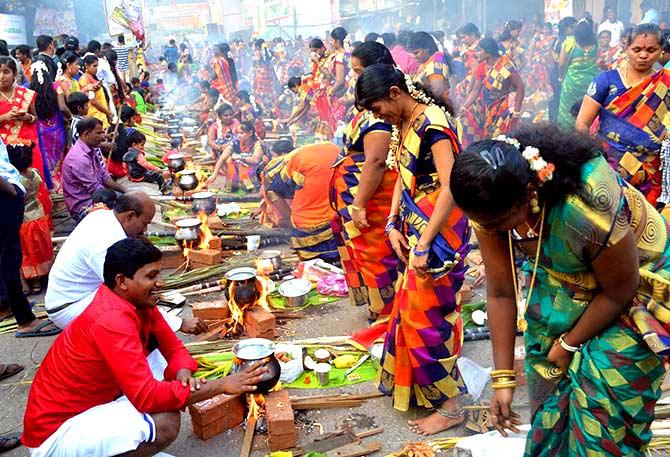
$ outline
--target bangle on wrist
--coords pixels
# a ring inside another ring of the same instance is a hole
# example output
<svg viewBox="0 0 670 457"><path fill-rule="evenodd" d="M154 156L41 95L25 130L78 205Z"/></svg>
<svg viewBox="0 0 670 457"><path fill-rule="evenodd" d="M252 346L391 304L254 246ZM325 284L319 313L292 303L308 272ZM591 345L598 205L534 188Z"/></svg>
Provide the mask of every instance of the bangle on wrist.
<svg viewBox="0 0 670 457"><path fill-rule="evenodd" d="M385 228L385 234L388 238L388 236L392 230L399 230L399 225L398 221L388 221Z"/></svg>
<svg viewBox="0 0 670 457"><path fill-rule="evenodd" d="M422 257L428 255L430 250L430 247L424 250L418 250L417 247L414 247L413 250L413 254L417 257Z"/></svg>
<svg viewBox="0 0 670 457"><path fill-rule="evenodd" d="M386 221L394 220L398 221L400 216L397 214L393 214L388 216L387 215Z"/></svg>
<svg viewBox="0 0 670 457"><path fill-rule="evenodd" d="M349 206L355 211L363 211L366 209L353 204Z"/></svg>
<svg viewBox="0 0 670 457"><path fill-rule="evenodd" d="M579 351L582 348L583 344L581 344L578 346L572 346L566 343L564 339L564 336L568 333L561 335L558 340L559 343L562 348L568 352L575 353Z"/></svg>

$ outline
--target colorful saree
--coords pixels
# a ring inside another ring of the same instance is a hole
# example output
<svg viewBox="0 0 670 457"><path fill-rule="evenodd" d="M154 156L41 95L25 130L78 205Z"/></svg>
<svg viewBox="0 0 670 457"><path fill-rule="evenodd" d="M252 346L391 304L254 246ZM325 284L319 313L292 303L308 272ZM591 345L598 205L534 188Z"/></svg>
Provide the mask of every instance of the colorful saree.
<svg viewBox="0 0 670 457"><path fill-rule="evenodd" d="M519 40L513 38L505 42L500 42L499 46L500 46L502 50L504 55L508 55L518 71L519 71L524 67L526 62L525 55L525 49L521 44Z"/></svg>
<svg viewBox="0 0 670 457"><path fill-rule="evenodd" d="M509 95L511 91L511 83L509 79L512 74L516 73L516 68L509 55L505 54L498 59L494 66L483 75L483 101L486 108L486 120L484 130L484 138L492 138L502 134L507 134L511 130L513 117L510 107L509 99Z"/></svg>
<svg viewBox="0 0 670 457"><path fill-rule="evenodd" d="M643 456L651 435L649 428L654 418L654 406L661 393L660 385L666 373L660 356L670 353L670 329L667 304L670 297L670 249L667 223L637 190L626 184L608 165L604 158L596 157L582 167L583 195L572 194L548 212L546 222L549 227L542 246L535 287L525 314L528 325L525 335L527 380L532 412L525 456ZM599 291L599 285L590 264L605 248L616 244L632 230L637 243L641 277L637 295L627 312L576 351L567 376L546 359L555 340L574 326ZM534 256L535 247L532 243L523 249L529 259Z"/></svg>
<svg viewBox="0 0 670 457"><path fill-rule="evenodd" d="M106 114L99 110L90 102L89 105L87 116L93 117L99 120L103 123L103 127L106 131L110 125L109 120ZM101 85L94 93L95 99L100 105L109 109L109 103L104 89ZM79 84L84 87L90 84L96 84L100 81L85 71L79 79Z"/></svg>
<svg viewBox="0 0 670 457"><path fill-rule="evenodd" d="M26 190L24 219L20 229L20 240L22 255L21 271L23 279L32 279L47 275L53 262L54 253L49 226L49 221L38 198L39 188L43 183L36 169L29 168L27 175L21 175L21 182Z"/></svg>
<svg viewBox="0 0 670 457"><path fill-rule="evenodd" d="M281 168L274 178L266 182L266 190L272 199L272 193L277 197L290 201L292 230L291 247L296 250L301 261L319 258L330 262L339 261L339 256L330 222L333 216L333 211L330 205L328 190L330 170L339 150L334 144L324 142L303 146L286 155L286 160L274 163Z"/></svg>
<svg viewBox="0 0 670 457"><path fill-rule="evenodd" d="M257 140L249 146L245 146L240 143L239 139L233 139L231 143L233 154L236 158L231 157L227 160L225 173L226 177L226 181L225 190L229 192L235 189L242 189L248 192L252 192L256 190L259 184L256 174L257 167L265 166L262 162L257 165L247 164L247 160L254 156L259 150L265 148L260 140ZM263 150L262 158L266 155Z"/></svg>
<svg viewBox="0 0 670 457"><path fill-rule="evenodd" d="M459 115L459 119L462 127L462 145L464 148L473 143L483 139L484 131L484 126L486 114L481 93L468 110ZM461 58L467 71L465 78L455 85L454 91L455 99L458 106L462 106L466 100L477 76L477 72L480 65L478 54L478 43L474 43L471 47L464 47L461 51Z"/></svg>
<svg viewBox="0 0 670 457"><path fill-rule="evenodd" d="M398 172L390 170L386 171L377 189L365 206L367 219L370 226L359 230L353 223L350 210L357 193L363 167L366 160L363 145L364 136L373 132L390 134L391 126L374 117L369 111L358 111L347 127L344 136L344 145L333 167L330 189L330 203L336 213L331 222L333 232L345 273L351 303L358 306L366 305L373 316L386 316L390 313L395 293L394 286L398 276L398 262L391 245L384 233L386 218L389 213Z"/></svg>
<svg viewBox="0 0 670 457"><path fill-rule="evenodd" d="M447 221L431 244L429 255L429 274L421 279L411 267L413 256L410 252L409 263L397 285L396 294L388 325L378 382L378 387L383 393L393 396L394 408L406 412L413 397L418 405L426 407L438 407L447 400L467 392L456 363L462 346L463 329L460 308L455 296L462 285L466 268L463 261L468 252L470 231L467 219L458 208L454 208ZM423 140L436 132L450 142L454 155L458 154L461 148L457 138L455 122L438 107L431 104L414 122L399 149L397 159L402 187L400 210L403 231L412 249L416 245L434 210L436 201L441 190L429 143Z"/></svg>
<svg viewBox="0 0 670 457"><path fill-rule="evenodd" d="M416 82L420 83L425 87L430 87L430 79L434 76L442 77L445 81L445 89L443 94L441 94L445 99L449 99L449 68L446 53L437 51L428 60L420 65L413 79Z"/></svg>
<svg viewBox="0 0 670 457"><path fill-rule="evenodd" d="M589 50L583 50L575 44L570 50L566 50L569 54L565 75L563 79L559 104L558 125L564 128L573 128L575 124L575 119L571 113L572 106L582 100L587 91L588 86L599 72L596 62L597 54L596 46Z"/></svg>
<svg viewBox="0 0 670 457"><path fill-rule="evenodd" d="M618 170L625 180L641 191L654 206L661 193L662 174L660 168L660 153L661 143L667 134L664 123L670 103L668 92L670 85L670 70L663 69L657 73L647 78L614 99L606 106L600 109L600 124L597 136L607 154L611 166Z"/></svg>
<svg viewBox="0 0 670 457"><path fill-rule="evenodd" d="M214 57L211 62L211 65L214 71L216 78L212 80L211 85L217 90L218 90L227 102L232 104L236 99L236 94L237 90L233 82L229 62L223 57Z"/></svg>
<svg viewBox="0 0 670 457"><path fill-rule="evenodd" d="M554 38L552 35L538 34L534 39L533 52L529 59L529 65L527 68L525 80L526 86L526 96L532 103L536 100L548 100L551 96L553 91L551 86L549 62L551 58L551 50Z"/></svg>
<svg viewBox="0 0 670 457"><path fill-rule="evenodd" d="M253 93L263 106L272 106L276 100L277 94L277 79L272 67L272 63L260 60L256 56L254 59L254 76Z"/></svg>
<svg viewBox="0 0 670 457"><path fill-rule="evenodd" d="M45 159L45 166L48 167L49 171L56 188L58 188L60 184L59 166L64 155L64 151L67 139L63 116L60 110L57 110L55 114L49 119L43 120L39 118L36 122L39 146Z"/></svg>
<svg viewBox="0 0 670 457"><path fill-rule="evenodd" d="M274 227L279 227L282 221L282 215L279 210L275 207L274 203L280 198L277 191L277 187L282 185L278 177L281 171L291 155L287 154L273 159L266 166L261 175L261 195L263 199L261 206L261 213L259 217L259 222L263 225ZM288 191L284 189L278 193L284 195L293 195Z"/></svg>

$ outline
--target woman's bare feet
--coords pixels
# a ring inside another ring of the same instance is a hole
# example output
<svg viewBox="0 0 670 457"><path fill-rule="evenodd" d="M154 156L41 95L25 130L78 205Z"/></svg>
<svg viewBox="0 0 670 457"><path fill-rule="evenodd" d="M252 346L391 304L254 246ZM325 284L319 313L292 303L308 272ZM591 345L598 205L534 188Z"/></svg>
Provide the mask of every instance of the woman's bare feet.
<svg viewBox="0 0 670 457"><path fill-rule="evenodd" d="M460 406L460 402L458 398L453 398L446 401L440 406L439 410L426 417L408 422L411 431L417 434L425 436L432 435L444 431L462 423L465 419L465 411Z"/></svg>

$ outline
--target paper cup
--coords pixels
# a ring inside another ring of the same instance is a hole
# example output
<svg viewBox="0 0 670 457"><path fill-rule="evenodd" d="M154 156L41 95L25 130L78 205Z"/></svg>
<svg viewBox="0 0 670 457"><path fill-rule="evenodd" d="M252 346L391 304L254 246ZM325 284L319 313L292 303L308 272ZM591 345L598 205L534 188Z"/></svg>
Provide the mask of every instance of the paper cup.
<svg viewBox="0 0 670 457"><path fill-rule="evenodd" d="M256 251L260 246L260 235L249 235L251 236L247 236L247 250L250 251Z"/></svg>

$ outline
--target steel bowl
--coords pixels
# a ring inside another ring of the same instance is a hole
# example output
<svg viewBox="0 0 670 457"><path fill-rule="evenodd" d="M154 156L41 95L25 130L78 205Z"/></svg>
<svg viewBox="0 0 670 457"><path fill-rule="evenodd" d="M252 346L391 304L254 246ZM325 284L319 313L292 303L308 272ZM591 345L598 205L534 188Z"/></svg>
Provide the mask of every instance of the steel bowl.
<svg viewBox="0 0 670 457"><path fill-rule="evenodd" d="M169 157L167 165L169 170L173 173L179 172L185 169L186 164L185 159L183 154L174 154Z"/></svg>
<svg viewBox="0 0 670 457"><path fill-rule="evenodd" d="M177 183L181 190L185 192L193 190L197 188L199 183L196 174L195 170L183 170L178 173L177 178Z"/></svg>
<svg viewBox="0 0 670 457"><path fill-rule="evenodd" d="M216 196L211 192L200 192L192 194L193 201L192 206L192 210L195 215L201 212L205 212L205 214L210 215L215 213L217 208L216 205Z"/></svg>
<svg viewBox="0 0 670 457"><path fill-rule="evenodd" d="M264 375L262 379L257 385L256 393L265 393L272 389L278 382L281 374L281 367L275 356L275 347L273 342L269 340L261 338L252 338L238 342L233 346L232 351L235 357L231 372L236 373L257 362L264 362L268 370Z"/></svg>
<svg viewBox="0 0 670 457"><path fill-rule="evenodd" d="M259 254L258 258L265 260L265 259L270 260L274 271L277 271L282 268L281 251L277 250L265 250Z"/></svg>
<svg viewBox="0 0 670 457"><path fill-rule="evenodd" d="M289 307L302 307L306 302L308 293L311 291L312 286L310 281L301 278L297 278L286 281L279 286L278 290L280 294L287 299Z"/></svg>
<svg viewBox="0 0 670 457"><path fill-rule="evenodd" d="M174 238L178 241L194 241L199 240L200 236L199 228L201 224L200 220L196 218L188 218L177 221L175 224L177 227L177 231Z"/></svg>

